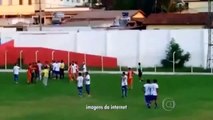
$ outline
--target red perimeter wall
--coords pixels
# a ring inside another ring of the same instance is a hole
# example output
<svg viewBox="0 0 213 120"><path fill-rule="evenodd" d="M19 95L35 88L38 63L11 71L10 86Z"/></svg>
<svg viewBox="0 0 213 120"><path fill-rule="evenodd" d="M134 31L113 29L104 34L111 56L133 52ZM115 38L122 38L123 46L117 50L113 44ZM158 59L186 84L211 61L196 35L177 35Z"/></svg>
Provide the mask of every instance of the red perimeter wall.
<svg viewBox="0 0 213 120"><path fill-rule="evenodd" d="M5 63L5 51L7 51L7 64L15 64L18 60L20 56L20 51L24 51L22 52L22 56L24 64L28 64L32 62L35 62L36 58L35 57L35 52L38 51L37 56L38 54L38 58L37 59L41 61L43 64L45 61L49 61L49 63L52 59L52 51L56 51L54 53L54 60L64 60L64 61L67 65L68 61L68 54L70 58L70 62L74 61L78 62L79 65L81 65L84 60L85 56L86 58L86 62L87 66L94 67L99 67L103 66L101 64L103 60L103 64L104 68L113 68L117 67L117 59L112 57L103 57L103 59L102 60L101 56L86 54L86 55L79 53L63 51L50 49L44 48L35 48L21 47L15 48L14 45L14 41L10 41L10 42L4 44L0 46L0 66L3 66Z"/></svg>

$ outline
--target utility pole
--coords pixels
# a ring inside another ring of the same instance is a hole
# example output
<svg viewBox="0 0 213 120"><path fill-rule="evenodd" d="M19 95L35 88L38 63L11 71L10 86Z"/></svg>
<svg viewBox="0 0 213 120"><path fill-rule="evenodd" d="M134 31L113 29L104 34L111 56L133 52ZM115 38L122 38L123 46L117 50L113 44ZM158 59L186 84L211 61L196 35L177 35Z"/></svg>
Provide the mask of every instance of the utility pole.
<svg viewBox="0 0 213 120"><path fill-rule="evenodd" d="M42 31L42 11L41 4L41 0L39 0L39 30Z"/></svg>
<svg viewBox="0 0 213 120"><path fill-rule="evenodd" d="M212 66L212 55L213 49L212 46L213 48L212 39L212 32L211 28L212 24L212 8L211 4L212 2L211 1L213 0L208 0L208 22L207 26L208 30L208 46L207 61L207 68L211 68Z"/></svg>

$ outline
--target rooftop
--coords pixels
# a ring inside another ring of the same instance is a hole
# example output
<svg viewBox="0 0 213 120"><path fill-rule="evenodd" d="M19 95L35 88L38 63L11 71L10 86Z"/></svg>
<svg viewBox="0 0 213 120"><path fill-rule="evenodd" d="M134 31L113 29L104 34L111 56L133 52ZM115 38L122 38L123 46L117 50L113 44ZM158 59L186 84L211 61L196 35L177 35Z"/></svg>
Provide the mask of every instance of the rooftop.
<svg viewBox="0 0 213 120"><path fill-rule="evenodd" d="M135 20L141 22L145 25L207 25L208 19L208 13L187 13L183 14L177 13L159 13L157 14L152 14L147 17L147 18L141 19L137 19Z"/></svg>

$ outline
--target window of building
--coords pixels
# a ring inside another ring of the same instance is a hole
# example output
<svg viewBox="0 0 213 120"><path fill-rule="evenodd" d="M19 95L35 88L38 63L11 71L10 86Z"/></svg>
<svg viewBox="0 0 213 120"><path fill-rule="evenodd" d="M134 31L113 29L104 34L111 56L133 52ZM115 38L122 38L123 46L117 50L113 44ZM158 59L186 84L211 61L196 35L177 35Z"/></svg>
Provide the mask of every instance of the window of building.
<svg viewBox="0 0 213 120"><path fill-rule="evenodd" d="M8 5L12 5L12 0L8 0Z"/></svg>
<svg viewBox="0 0 213 120"><path fill-rule="evenodd" d="M19 5L23 5L23 0L19 0Z"/></svg>
<svg viewBox="0 0 213 120"><path fill-rule="evenodd" d="M32 5L32 0L28 0L28 4L31 5Z"/></svg>
<svg viewBox="0 0 213 120"><path fill-rule="evenodd" d="M23 28L24 27L18 27L17 26L16 31L24 31Z"/></svg>

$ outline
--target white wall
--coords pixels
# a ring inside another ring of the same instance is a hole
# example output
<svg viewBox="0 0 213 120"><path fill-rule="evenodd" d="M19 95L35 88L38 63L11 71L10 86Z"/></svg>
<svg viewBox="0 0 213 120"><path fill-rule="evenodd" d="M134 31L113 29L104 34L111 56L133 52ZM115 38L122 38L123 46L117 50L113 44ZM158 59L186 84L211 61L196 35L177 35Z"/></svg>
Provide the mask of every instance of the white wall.
<svg viewBox="0 0 213 120"><path fill-rule="evenodd" d="M142 31L132 30L118 30L102 31L92 30L90 31L82 31L78 32L74 31L66 32L51 31L47 32L19 32L13 35L15 38L15 47L41 47L55 49L60 50L71 51L90 54L107 56L116 57L118 60L118 64L124 66L128 66L132 67L137 65L137 62L142 62L143 67L152 67L156 65L161 65L160 62L165 56L165 52L168 45L173 37L176 41L185 52L191 52L191 57L190 61L185 64L188 66L196 66L194 67L206 66L207 47L207 43L208 37L207 30L146 30Z"/></svg>
<svg viewBox="0 0 213 120"><path fill-rule="evenodd" d="M19 32L17 38L15 40L15 47L41 47L53 49L69 51L76 51L75 41L76 39L76 33L74 32L48 32L50 33L44 32Z"/></svg>
<svg viewBox="0 0 213 120"><path fill-rule="evenodd" d="M203 34L203 30L172 30L170 33L170 37L175 39L176 41L186 53L186 51L189 52L191 54L191 58L189 62L188 62L185 64L189 66L193 65L202 66L205 64L202 62L204 57L205 59L203 48L204 44L203 43L203 38L204 38Z"/></svg>
<svg viewBox="0 0 213 120"><path fill-rule="evenodd" d="M139 31L127 30L123 31L119 31L115 30L116 31L108 31L107 42L107 54L108 56L119 57L118 62L120 65L125 66L133 67L138 60L137 54L138 50L137 43L138 45L138 35Z"/></svg>
<svg viewBox="0 0 213 120"><path fill-rule="evenodd" d="M105 55L106 51L105 53L106 48L104 47L106 47L105 42L106 31L93 31L87 32L89 31L80 31L82 32L78 32L77 37L77 50L75 50L81 53L87 53L97 55Z"/></svg>
<svg viewBox="0 0 213 120"><path fill-rule="evenodd" d="M0 28L0 44L3 44L13 39L14 39L16 31L16 28Z"/></svg>
<svg viewBox="0 0 213 120"><path fill-rule="evenodd" d="M146 30L148 31L144 31L140 32L140 44L139 42L140 48L140 59L139 59L144 65L145 66L149 66L154 67L156 64L157 66L161 65L161 60L165 58L166 54L165 53L167 47L170 40L170 38L169 31L165 30Z"/></svg>

